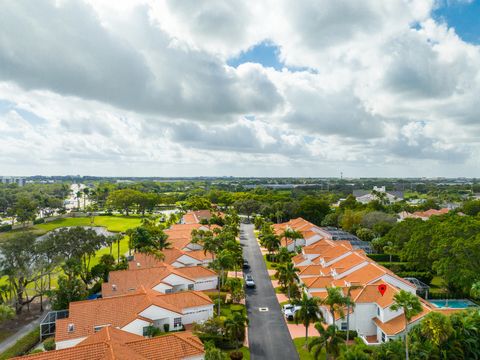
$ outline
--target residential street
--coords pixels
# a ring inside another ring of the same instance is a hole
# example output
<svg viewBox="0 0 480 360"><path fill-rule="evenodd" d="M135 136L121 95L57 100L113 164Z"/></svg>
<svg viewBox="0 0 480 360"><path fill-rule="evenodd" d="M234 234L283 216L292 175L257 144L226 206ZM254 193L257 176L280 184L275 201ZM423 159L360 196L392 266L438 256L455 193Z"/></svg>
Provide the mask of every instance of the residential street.
<svg viewBox="0 0 480 360"><path fill-rule="evenodd" d="M251 359L255 360L260 359L276 360L291 359L299 359L298 355L293 343L281 311L262 256L260 249L253 232L253 225L242 224L240 234L244 257L249 262L251 269L245 271L246 274L251 273L256 284L256 289L247 289L246 294L246 302L249 321L248 336ZM268 311L262 312L258 308L268 308Z"/></svg>

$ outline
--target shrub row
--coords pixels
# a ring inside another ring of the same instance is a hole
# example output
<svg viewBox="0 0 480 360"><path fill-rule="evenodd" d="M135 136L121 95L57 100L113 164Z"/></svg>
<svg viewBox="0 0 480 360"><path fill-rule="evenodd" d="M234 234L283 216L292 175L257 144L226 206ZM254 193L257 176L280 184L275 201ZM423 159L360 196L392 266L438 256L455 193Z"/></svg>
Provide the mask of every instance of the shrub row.
<svg viewBox="0 0 480 360"><path fill-rule="evenodd" d="M410 264L402 262L379 262L379 264L387 268L396 273L399 272L408 272L415 271L415 270Z"/></svg>
<svg viewBox="0 0 480 360"><path fill-rule="evenodd" d="M2 224L4 225L0 225L0 232L6 232L12 230L12 225L10 224Z"/></svg>
<svg viewBox="0 0 480 360"><path fill-rule="evenodd" d="M349 339L353 340L353 339L358 337L358 335L357 331L353 330L350 330L349 333ZM346 340L347 331L341 330L342 331L337 331L337 334L345 340Z"/></svg>
<svg viewBox="0 0 480 360"><path fill-rule="evenodd" d="M39 224L45 223L45 219L43 218L38 218L34 220L33 223L34 225Z"/></svg>
<svg viewBox="0 0 480 360"><path fill-rule="evenodd" d="M397 272L396 274L401 277L403 278L407 277L411 277L416 278L421 281L428 285L430 284L433 278L433 274L429 272L413 271L404 271L402 272Z"/></svg>
<svg viewBox="0 0 480 360"><path fill-rule="evenodd" d="M5 351L0 355L0 360L9 359L13 357L20 356L26 354L30 350L37 344L38 344L40 340L39 327L36 328L17 341L14 345Z"/></svg>
<svg viewBox="0 0 480 360"><path fill-rule="evenodd" d="M379 262L389 262L390 260L390 255L386 254L368 254L367 256L373 260ZM399 256L397 255L393 255L391 256L392 262L399 262L400 260Z"/></svg>

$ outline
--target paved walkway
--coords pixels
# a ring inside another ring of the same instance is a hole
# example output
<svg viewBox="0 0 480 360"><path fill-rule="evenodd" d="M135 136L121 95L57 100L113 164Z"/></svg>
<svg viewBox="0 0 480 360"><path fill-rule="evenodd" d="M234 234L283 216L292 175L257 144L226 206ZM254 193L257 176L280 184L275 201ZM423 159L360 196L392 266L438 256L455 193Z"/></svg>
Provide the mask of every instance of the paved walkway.
<svg viewBox="0 0 480 360"><path fill-rule="evenodd" d="M269 360L298 360L299 358L281 311L259 247L253 233L253 226L242 224L240 237L243 248L244 258L247 259L250 265L250 271L246 272L251 274L256 284L256 289L247 289L246 294L247 311L249 320L248 336L251 359L256 360L262 359ZM267 311L260 311L260 308L267 308Z"/></svg>
<svg viewBox="0 0 480 360"><path fill-rule="evenodd" d="M16 332L1 342L0 343L0 353L4 352L6 350L12 346L21 338L27 334L40 324L40 322L49 310L45 309L45 310L40 317L33 321L23 326Z"/></svg>

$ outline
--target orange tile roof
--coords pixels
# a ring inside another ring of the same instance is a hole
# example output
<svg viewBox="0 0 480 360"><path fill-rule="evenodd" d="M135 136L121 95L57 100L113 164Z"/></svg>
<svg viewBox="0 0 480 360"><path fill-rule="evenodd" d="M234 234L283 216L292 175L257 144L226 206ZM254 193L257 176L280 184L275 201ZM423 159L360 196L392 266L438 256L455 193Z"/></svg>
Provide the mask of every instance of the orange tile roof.
<svg viewBox="0 0 480 360"><path fill-rule="evenodd" d="M143 253L135 253L133 254L133 258L134 259L129 262L129 269L134 270L140 268L145 269L143 268L160 267L165 266L165 262L152 255Z"/></svg>
<svg viewBox="0 0 480 360"><path fill-rule="evenodd" d="M439 210L434 209L430 209L426 211L420 212L422 211L416 212L415 211L412 215L415 217L428 218L435 215L442 215L448 213L450 210L447 208L443 208Z"/></svg>
<svg viewBox="0 0 480 360"><path fill-rule="evenodd" d="M370 262L369 264L352 273L341 279L342 280L352 283L367 284L378 279L387 273L386 271L376 264Z"/></svg>
<svg viewBox="0 0 480 360"><path fill-rule="evenodd" d="M206 268L202 266L191 266L187 267L176 268L176 273L180 274L180 275L188 277L191 279L196 279L213 277L217 277L218 275L214 270Z"/></svg>
<svg viewBox="0 0 480 360"><path fill-rule="evenodd" d="M353 289L351 292L352 298L355 303L375 303L382 308L388 307L394 303L393 297L399 290L395 287L389 284L382 281L379 281L374 284L365 286L357 292L356 290L355 294ZM386 284L386 292L382 295L379 291L377 286L381 284Z"/></svg>
<svg viewBox="0 0 480 360"><path fill-rule="evenodd" d="M207 252L206 254L204 250L195 250L191 251L186 251L185 254L197 260L203 261L208 260L213 260L213 258L212 254Z"/></svg>
<svg viewBox="0 0 480 360"><path fill-rule="evenodd" d="M307 288L323 288L330 287L333 280L333 277L329 276L317 276L319 277L314 277L302 278L301 280Z"/></svg>
<svg viewBox="0 0 480 360"><path fill-rule="evenodd" d="M69 317L65 319L57 320L56 327L56 341L79 338L94 334L94 327L99 326L110 325L116 327L123 327L138 317L141 312L149 306L154 305L180 314L186 308L213 304L210 298L201 292L191 291L187 291L171 294L160 294L154 291L143 289L135 294L118 296L107 298L74 302L70 303L69 308ZM74 331L68 332L68 324L74 324Z"/></svg>
<svg viewBox="0 0 480 360"><path fill-rule="evenodd" d="M116 296L134 292L143 287L150 289L162 282L162 280L172 274L185 278L187 281L194 282L196 279L188 275L192 271L188 270L181 270L185 268L175 268L170 265L163 264L163 266L153 267L144 269L140 268L127 270L113 271L109 273L109 281L102 284L102 296L107 297ZM208 273L211 277L212 271L199 266L193 267L200 274L204 275Z"/></svg>
<svg viewBox="0 0 480 360"><path fill-rule="evenodd" d="M402 314L384 323L376 317L373 320L378 327L386 334L390 336L398 334L405 329L405 318ZM410 324L418 320L430 312L431 310L422 303L422 312L413 317L409 323Z"/></svg>
<svg viewBox="0 0 480 360"><path fill-rule="evenodd" d="M292 262L295 264L297 264L307 260L306 256L305 256L302 254L298 254L292 258Z"/></svg>
<svg viewBox="0 0 480 360"><path fill-rule="evenodd" d="M369 261L365 255L360 253L354 252L335 262L331 265L330 266L331 268L336 270L337 274L340 274L350 269L363 263L367 263Z"/></svg>
<svg viewBox="0 0 480 360"><path fill-rule="evenodd" d="M343 245L339 244L339 245L331 247L330 248L325 250L320 256L325 259L326 262L328 262L347 253L353 251Z"/></svg>
<svg viewBox="0 0 480 360"><path fill-rule="evenodd" d="M322 275L321 273L323 269L324 268L320 265L316 265L314 264L315 265L300 266L297 268L301 271L299 271L299 276L303 276L318 275L316 276Z"/></svg>
<svg viewBox="0 0 480 360"><path fill-rule="evenodd" d="M161 359L168 360L178 360L196 356L200 356L204 354L203 346L200 340L192 334L188 332L174 333L148 339L135 335L110 327L106 327L97 333L91 336L76 346L70 348L34 354L14 359L49 360L151 360L158 359L161 353Z"/></svg>
<svg viewBox="0 0 480 360"><path fill-rule="evenodd" d="M199 210L195 211L188 211L183 217L183 222L186 224L191 224L200 223L201 220L205 219L209 220L211 219L213 215L211 211L209 210ZM216 214L223 218L224 214L220 212Z"/></svg>

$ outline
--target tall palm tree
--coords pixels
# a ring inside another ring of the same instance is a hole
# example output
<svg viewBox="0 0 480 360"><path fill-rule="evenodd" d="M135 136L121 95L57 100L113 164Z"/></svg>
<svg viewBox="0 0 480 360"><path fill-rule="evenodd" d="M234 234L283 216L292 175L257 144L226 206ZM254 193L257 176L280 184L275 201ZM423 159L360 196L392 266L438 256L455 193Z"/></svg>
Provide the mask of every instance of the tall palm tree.
<svg viewBox="0 0 480 360"><path fill-rule="evenodd" d="M83 208L85 211L86 207L86 200L88 196L90 193L90 189L87 187L86 186L83 190Z"/></svg>
<svg viewBox="0 0 480 360"><path fill-rule="evenodd" d="M279 281L282 286L288 290L288 296L289 302L291 297L290 292L291 286L295 284L299 279L298 275L299 269L295 267L293 263L289 262L290 263L282 263L277 267L277 271L275 275Z"/></svg>
<svg viewBox="0 0 480 360"><path fill-rule="evenodd" d="M234 259L233 258L232 253L227 250L221 250L216 259L211 263L212 267L219 272L218 291L218 316L220 316L220 295L222 284L222 280L224 276L224 272L233 266Z"/></svg>
<svg viewBox="0 0 480 360"><path fill-rule="evenodd" d="M405 321L405 327L404 331L405 339L405 346L406 360L410 359L409 358L408 343L408 324L412 318L422 312L423 309L420 301L417 296L411 293L404 290L400 290L399 292L394 295L394 304L389 307L392 311L403 310L403 313Z"/></svg>
<svg viewBox="0 0 480 360"><path fill-rule="evenodd" d="M347 305L348 301L346 297L342 293L341 288L337 287L327 287L327 297L321 303L329 307L329 311L332 317L332 324L336 330L335 317L336 312L340 314L340 317L343 317L344 311L343 313L343 308Z"/></svg>
<svg viewBox="0 0 480 360"><path fill-rule="evenodd" d="M241 312L233 312L231 317L227 318L224 323L225 328L228 336L234 342L235 346L236 352L238 352L239 344L244 335L245 331L245 327L248 322L248 320L245 315Z"/></svg>
<svg viewBox="0 0 480 360"><path fill-rule="evenodd" d="M326 330L320 322L315 324L316 331L317 330L320 336L312 340L308 346L308 350L310 351L315 348L313 355L314 359L319 359L323 349L325 349L326 353L326 359L332 358L335 359L339 355L341 350L341 346L345 343L345 340L337 333L334 325L328 326Z"/></svg>
<svg viewBox="0 0 480 360"><path fill-rule="evenodd" d="M296 304L300 306L300 309L296 311L294 319L296 324L301 322L305 327L306 332L305 335L305 347L307 347L308 341L308 328L310 325L312 323L320 320L321 316L321 312L319 310L320 299L315 297L309 298L307 294L303 293L301 300Z"/></svg>
<svg viewBox="0 0 480 360"><path fill-rule="evenodd" d="M444 353L446 355L446 351L442 351L442 346L449 338L453 334L454 330L451 323L449 317L437 312L431 312L424 317L421 322L419 327L420 333L423 337L427 339L437 347L440 353Z"/></svg>
<svg viewBox="0 0 480 360"><path fill-rule="evenodd" d="M282 263L290 262L291 258L291 255L286 247L281 247L278 252L276 256L276 258L277 262Z"/></svg>
<svg viewBox="0 0 480 360"><path fill-rule="evenodd" d="M356 289L361 288L361 286L355 285L350 285L352 286L348 287L346 298L347 306L347 331L346 340L347 344L349 340L350 324L350 312L351 308L353 310L355 306L355 302L351 299L351 291Z"/></svg>

